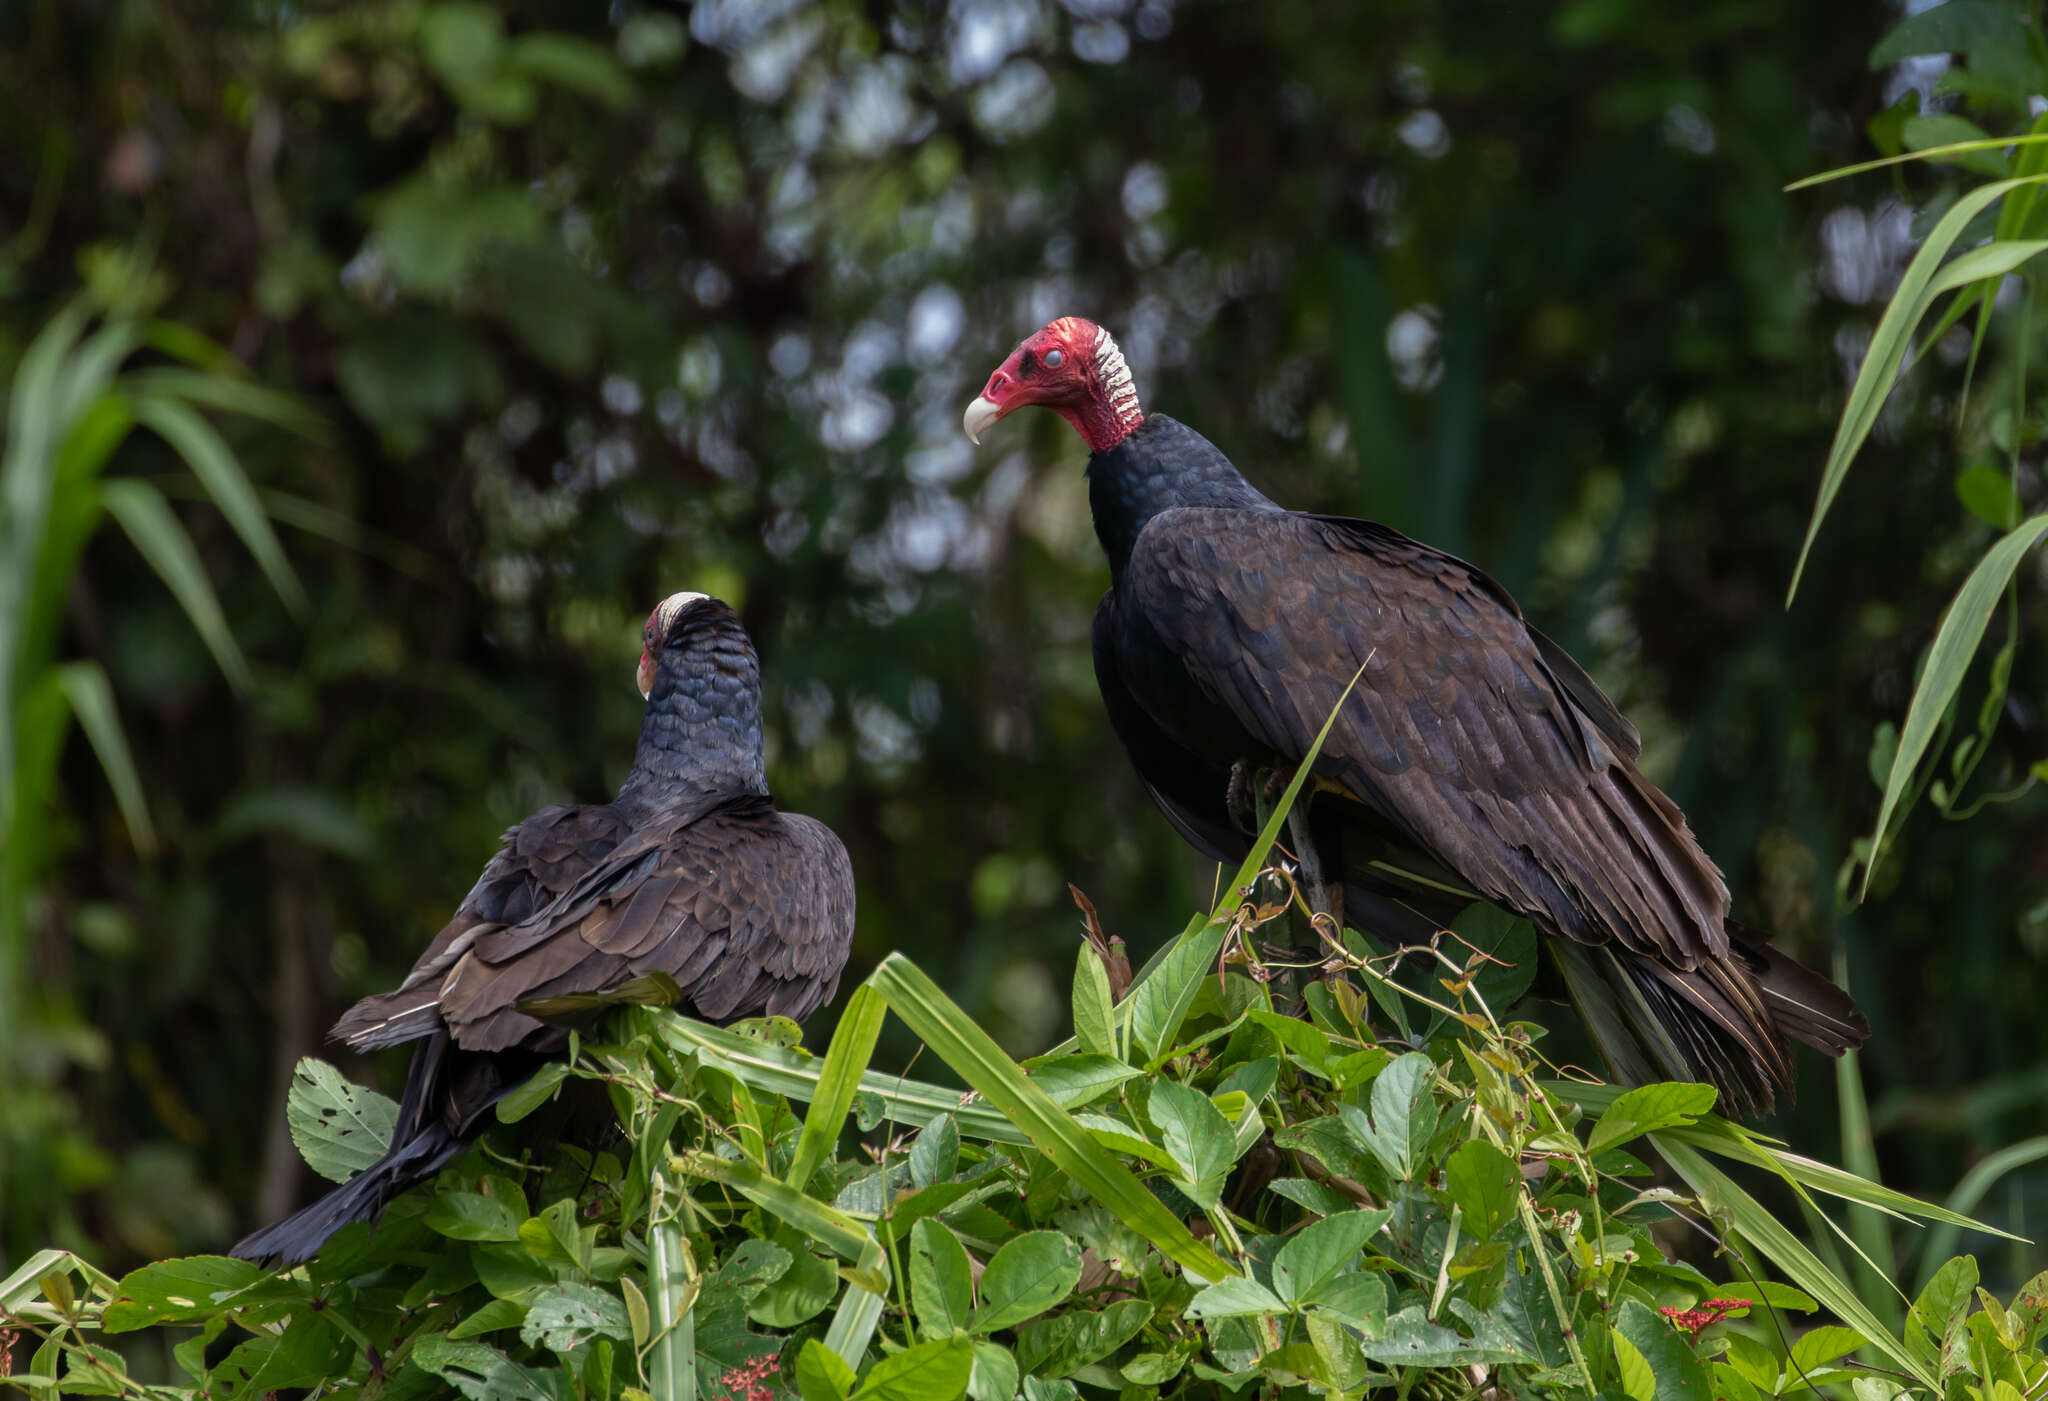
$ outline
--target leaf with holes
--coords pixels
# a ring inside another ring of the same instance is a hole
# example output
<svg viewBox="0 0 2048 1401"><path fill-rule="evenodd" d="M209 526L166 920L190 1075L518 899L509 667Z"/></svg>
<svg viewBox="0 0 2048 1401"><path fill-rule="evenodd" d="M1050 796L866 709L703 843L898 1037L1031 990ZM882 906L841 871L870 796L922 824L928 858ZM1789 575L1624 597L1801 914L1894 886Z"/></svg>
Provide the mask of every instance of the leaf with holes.
<svg viewBox="0 0 2048 1401"><path fill-rule="evenodd" d="M288 1097L287 1121L294 1142L309 1167L331 1181L344 1182L381 1159L389 1147L398 1111L394 1101L345 1079L329 1062L308 1056L297 1063Z"/></svg>

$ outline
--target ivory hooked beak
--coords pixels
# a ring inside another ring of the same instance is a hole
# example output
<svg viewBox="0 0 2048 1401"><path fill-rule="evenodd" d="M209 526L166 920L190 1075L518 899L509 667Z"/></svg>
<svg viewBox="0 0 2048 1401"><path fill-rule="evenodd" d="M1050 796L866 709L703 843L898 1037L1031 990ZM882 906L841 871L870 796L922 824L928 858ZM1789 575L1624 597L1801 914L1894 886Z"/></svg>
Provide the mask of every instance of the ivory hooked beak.
<svg viewBox="0 0 2048 1401"><path fill-rule="evenodd" d="M655 681L656 669L652 658L644 650L637 667L636 676L638 686L644 701L650 698L653 685Z"/></svg>
<svg viewBox="0 0 2048 1401"><path fill-rule="evenodd" d="M978 446L981 433L1004 415L1005 410L984 395L976 397L968 406L963 417L963 428L970 442Z"/></svg>

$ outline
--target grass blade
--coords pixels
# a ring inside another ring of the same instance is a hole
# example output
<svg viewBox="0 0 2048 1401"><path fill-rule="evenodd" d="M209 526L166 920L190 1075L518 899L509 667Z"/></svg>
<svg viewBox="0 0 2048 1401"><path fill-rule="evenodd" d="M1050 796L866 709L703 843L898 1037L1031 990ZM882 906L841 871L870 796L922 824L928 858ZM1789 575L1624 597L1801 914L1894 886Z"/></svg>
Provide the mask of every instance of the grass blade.
<svg viewBox="0 0 2048 1401"><path fill-rule="evenodd" d="M1980 139L1944 144L1842 167L1803 178L1781 187L1786 192L1793 192L1855 175L1914 161L1935 161L1983 151L2002 151L2011 147L2023 147L2048 141L2048 133Z"/></svg>
<svg viewBox="0 0 2048 1401"><path fill-rule="evenodd" d="M1988 1155L1973 1166L1950 1195L1946 1207L1964 1220L1996 1183L2008 1173L2048 1157L2048 1136L2036 1136L2008 1146ZM1930 1230L1919 1254L1918 1278L1921 1285L1954 1254L1963 1227L1959 1223L1943 1220Z"/></svg>
<svg viewBox="0 0 2048 1401"><path fill-rule="evenodd" d="M1871 859L1865 864L1858 899L1866 894L1871 876L1883 853L1880 846L1904 790L1918 768L1937 726L1959 689L1993 613L2020 562L2048 530L2048 512L2022 523L1994 545L1976 565L1953 600L1932 644L1909 708L1886 784L1874 835Z"/></svg>
<svg viewBox="0 0 2048 1401"><path fill-rule="evenodd" d="M1857 1284L1867 1305L1891 1324L1897 1324L1896 1299L1886 1283L1899 1275L1884 1212L1854 1201L1848 1207L1850 1231L1863 1254L1874 1263L1875 1269L1859 1265ZM1835 1062L1843 1154L1849 1171L1866 1180L1878 1183L1880 1175L1860 1070L1860 1054L1851 1048ZM1836 970L1838 982L1844 970L1838 957Z"/></svg>
<svg viewBox="0 0 2048 1401"><path fill-rule="evenodd" d="M652 1395L694 1401L696 1390L695 1311L694 1269L683 1234L672 1212L662 1208L667 1185L658 1171L653 1182L655 1194L647 1240L649 1285L653 1312L660 1323L648 1353L649 1379Z"/></svg>
<svg viewBox="0 0 2048 1401"><path fill-rule="evenodd" d="M1938 1391L1941 1383L1863 1304L1853 1289L1830 1270L1732 1179L1667 1133L1655 1133L1649 1137L1706 1208L1761 1251L1799 1287L1830 1308L1838 1318L1861 1331L1874 1347L1929 1387Z"/></svg>
<svg viewBox="0 0 2048 1401"><path fill-rule="evenodd" d="M786 1180L800 1192L836 1146L864 1072L870 1061L887 1009L881 997L865 983L854 991L833 1036Z"/></svg>
<svg viewBox="0 0 2048 1401"><path fill-rule="evenodd" d="M2039 176L1992 182L1966 194L1940 219L1911 261L1880 321L1843 409L1787 595L1788 607L1796 593L1818 531L1856 454L1877 419L1910 346L1912 333L1932 301L1944 291L1992 274L2000 259L1974 259L1976 255L2002 246L1995 244L1971 251L1944 269L1941 262L1972 220L1986 207L2012 190L2047 179ZM1954 276L1960 265L1969 275ZM2028 245L2006 244L2008 250Z"/></svg>
<svg viewBox="0 0 2048 1401"><path fill-rule="evenodd" d="M171 398L259 420L309 439L324 438L328 426L326 420L293 397L232 375L175 367L159 366L135 370L123 382L136 393L148 397Z"/></svg>
<svg viewBox="0 0 2048 1401"><path fill-rule="evenodd" d="M96 662L82 661L63 665L55 669L58 685L101 762L138 853L153 856L159 846L137 769L122 729L112 689L104 670Z"/></svg>
<svg viewBox="0 0 2048 1401"><path fill-rule="evenodd" d="M246 691L251 683L249 669L191 539L161 493L146 481L134 478L114 478L100 485L102 502L178 601L235 691Z"/></svg>
<svg viewBox="0 0 2048 1401"><path fill-rule="evenodd" d="M296 615L303 615L308 607L304 589L287 559L254 488L229 447L214 428L190 406L176 399L154 396L134 396L132 408L138 421L159 434L175 449L204 484L224 516L249 549L282 601Z"/></svg>
<svg viewBox="0 0 2048 1401"><path fill-rule="evenodd" d="M915 1034L1020 1129L1070 1178L1192 1275L1213 1283L1234 1271L1205 1245L1125 1168L1096 1144L1084 1128L1037 1087L994 1041L920 970L900 954L890 954L868 979Z"/></svg>

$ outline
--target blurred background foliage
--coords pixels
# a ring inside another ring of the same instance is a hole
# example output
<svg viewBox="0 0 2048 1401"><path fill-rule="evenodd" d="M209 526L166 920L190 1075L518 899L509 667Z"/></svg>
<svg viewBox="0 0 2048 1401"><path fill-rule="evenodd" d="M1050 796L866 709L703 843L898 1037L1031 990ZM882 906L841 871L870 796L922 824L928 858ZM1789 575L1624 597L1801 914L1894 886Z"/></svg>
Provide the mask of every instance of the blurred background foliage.
<svg viewBox="0 0 2048 1401"><path fill-rule="evenodd" d="M1739 914L1819 964L1837 957L1876 1031L1861 1068L1884 1179L1937 1199L1986 1155L2048 1128L2048 1041L2039 1007L2048 936L2048 844L2038 792L1957 823L1913 811L1858 909L1840 902L1837 872L1875 816L1884 746L1947 597L2005 520L1971 470L2013 466L2021 505L2039 505L2038 411L1956 421L1970 326L1943 340L1892 401L1817 546L1793 610L1781 606L1843 395L1916 235L1969 172L1911 167L1787 195L1787 181L1882 150L2022 126L2040 82L2038 29L1978 0L1979 29L1872 55L1899 15L1887 6L1571 0L1556 5L776 0L649 4L23 0L0 23L0 374L18 385L36 338L68 313L139 328L107 375L187 367L186 380L106 392L176 396L219 453L146 417L101 455L124 530L75 529L53 593L6 596L33 653L10 656L10 694L52 667L111 683L71 743L44 697L45 782L19 764L0 902L0 1265L46 1243L88 1248L106 1265L215 1248L307 1191L282 1119L289 1070L351 998L391 983L458 900L504 828L544 802L609 795L632 752L638 626L660 596L690 586L733 600L765 653L774 791L842 832L861 880L853 981L903 949L1020 1054L1058 1039L1077 929L1070 879L1141 956L1181 926L1214 881L1143 799L1099 713L1086 630L1107 573L1087 522L1080 443L1051 415L1023 416L972 453L958 414L1008 348L1056 314L1085 313L1117 332L1148 404L1198 426L1285 503L1379 518L1480 562L1588 665L1645 732L1646 768L1679 799L1732 880ZM2047 753L2037 715L2048 648L2022 646L1982 780L1997 787ZM1831 1066L1807 1057L1803 1093L1775 1127L1803 1152L1842 1155ZM2048 1182L2033 1169L2005 1175L1979 1213L2017 1224ZM125 734L136 791L109 782L105 736ZM2048 623L2027 590L1993 639ZM219 494L238 475L262 508L254 524ZM1994 330L1980 385L2027 331ZM393 1059L348 1071L396 1084Z"/></svg>

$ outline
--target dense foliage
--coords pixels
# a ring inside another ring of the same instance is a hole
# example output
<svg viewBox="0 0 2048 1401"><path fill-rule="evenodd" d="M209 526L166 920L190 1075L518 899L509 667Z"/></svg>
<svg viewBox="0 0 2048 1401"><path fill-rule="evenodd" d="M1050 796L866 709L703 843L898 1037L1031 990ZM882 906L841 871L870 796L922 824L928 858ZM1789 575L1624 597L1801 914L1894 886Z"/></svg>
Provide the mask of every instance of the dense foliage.
<svg viewBox="0 0 2048 1401"><path fill-rule="evenodd" d="M737 602L767 655L775 791L845 834L862 884L856 979L901 949L1017 1055L1061 1034L1073 878L1142 955L1213 892L1123 769L1089 677L1085 628L1102 581L1070 438L1050 420L979 459L958 438L959 407L1014 338L1064 310L1113 326L1151 403L1202 427L1280 500L1378 517L1475 558L1584 660L1646 732L1646 759L1728 871L1741 915L1817 963L1834 950L1877 1032L1837 1105L1821 1062L1776 1129L1803 1152L1832 1158L2017 1229L2041 1188L2039 960L2048 949L2038 790L1996 805L2039 761L2040 601L2028 571L1989 619L1993 674L1932 667L1917 753L1893 739L1948 601L1992 543L2040 504L2039 298L2030 263L1976 268L1957 308L1910 306L1928 350L1893 388L1879 319L1914 248L1985 181L2038 172L2041 146L1984 149L1786 194L1785 182L1868 154L2025 130L2044 79L2039 27L1999 0L1956 0L1896 28L1882 11L1607 0L1469 14L1437 4L796 3L215 5L30 3L0 8L0 146L35 158L0 163L0 369L10 386L0 528L0 1274L55 1244L111 1266L214 1249L309 1191L286 1111L294 1070L338 1009L404 969L508 824L548 801L610 791L639 718L629 676L639 619L673 587L707 587ZM1855 1219L1866 1266L1822 1229L1804 1237L1887 1328L1948 1257L1873 1213ZM1869 433L1783 612L1813 495L1845 397ZM1370 1108L1374 1084L1287 1061L1274 1081L1291 1123ZM2036 238L2031 194L1957 221L1949 248ZM2008 1298L2041 1264L2026 1246L1986 1243L1987 1273ZM1430 1075L1447 1127L1477 1087L1449 1056ZM1854 913L1854 837L1890 834ZM1118 1093L1129 1127L1162 1134L1142 1086ZM647 1072L702 1103L689 1063ZM637 1219L596 1197L613 1248ZM522 1180L526 1213L575 1193ZM916 1038L888 1031L880 1062L909 1062ZM1790 1221L1796 1195L1751 1182ZM1296 1224L1248 1214L1253 1240ZM738 1240L706 1231L706 1268ZM836 1197L843 1165L802 1184Z"/></svg>

